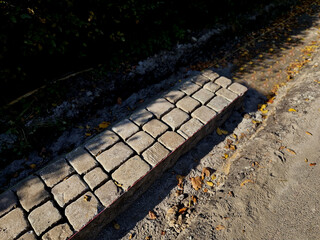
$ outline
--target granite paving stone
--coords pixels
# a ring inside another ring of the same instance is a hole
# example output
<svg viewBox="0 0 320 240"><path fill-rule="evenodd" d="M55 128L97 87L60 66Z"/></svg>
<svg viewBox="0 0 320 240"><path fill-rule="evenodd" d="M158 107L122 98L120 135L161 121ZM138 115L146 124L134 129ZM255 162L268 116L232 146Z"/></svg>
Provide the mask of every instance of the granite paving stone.
<svg viewBox="0 0 320 240"><path fill-rule="evenodd" d="M195 109L201 105L198 101L194 99L189 96L185 96L185 97L176 103L177 107L188 113L190 113L194 111Z"/></svg>
<svg viewBox="0 0 320 240"><path fill-rule="evenodd" d="M6 240L13 239L14 239L19 235L28 229L29 225L27 221L24 216L23 210L20 208L16 208L1 218L0 219L0 239Z"/></svg>
<svg viewBox="0 0 320 240"><path fill-rule="evenodd" d="M62 207L63 207L71 201L75 199L80 195L84 193L88 189L85 183L80 179L79 175L75 174L58 184L54 187L53 187L51 191L54 197L54 198L61 208Z"/></svg>
<svg viewBox="0 0 320 240"><path fill-rule="evenodd" d="M128 139L127 143L139 154L140 154L154 142L154 139L148 134L142 131L140 131Z"/></svg>
<svg viewBox="0 0 320 240"><path fill-rule="evenodd" d="M97 167L97 163L93 157L82 147L78 147L78 148L71 152L72 153L67 154L66 158L72 167L76 170L78 174L83 174L94 168L96 165Z"/></svg>
<svg viewBox="0 0 320 240"><path fill-rule="evenodd" d="M145 162L138 156L131 157L128 161L123 164L112 174L112 178L120 184L121 184L123 189L126 191L131 186L139 179L145 175L150 169L150 166Z"/></svg>
<svg viewBox="0 0 320 240"><path fill-rule="evenodd" d="M43 233L49 228L62 219L62 217L57 208L56 209L51 201L46 202L46 203L35 209L29 214L28 219L36 234L39 236Z"/></svg>
<svg viewBox="0 0 320 240"><path fill-rule="evenodd" d="M215 80L215 83L219 85L224 88L228 87L232 82L231 80L227 78L222 76Z"/></svg>
<svg viewBox="0 0 320 240"><path fill-rule="evenodd" d="M235 100L238 96L236 93L230 91L230 90L223 88L219 89L216 93L216 95L221 96L225 98L231 102Z"/></svg>
<svg viewBox="0 0 320 240"><path fill-rule="evenodd" d="M217 96L215 97L206 105L218 113L220 113L231 103L228 100L220 96Z"/></svg>
<svg viewBox="0 0 320 240"><path fill-rule="evenodd" d="M147 108L148 112L149 111L159 119L165 114L170 111L170 110L174 108L174 105L169 102L165 99L163 98L159 98L150 104Z"/></svg>
<svg viewBox="0 0 320 240"><path fill-rule="evenodd" d="M145 109L141 109L136 111L130 116L130 120L131 120L136 124L141 127L142 126L153 118L153 114L148 111Z"/></svg>
<svg viewBox="0 0 320 240"><path fill-rule="evenodd" d="M184 142L185 140L184 138L175 132L171 131L168 131L162 135L158 140L161 144L162 144L167 148L172 151L174 150Z"/></svg>
<svg viewBox="0 0 320 240"><path fill-rule="evenodd" d="M232 84L227 88L230 90L240 96L244 94L247 90L247 87L244 86L238 83L234 83Z"/></svg>
<svg viewBox="0 0 320 240"><path fill-rule="evenodd" d="M95 194L103 205L106 207L107 207L115 200L119 197L120 197L122 191L116 186L112 180L110 180L100 187L94 192Z"/></svg>
<svg viewBox="0 0 320 240"><path fill-rule="evenodd" d="M47 232L42 236L42 240L66 240L70 238L68 237L71 237L73 233L70 227L67 223L65 223L56 226Z"/></svg>
<svg viewBox="0 0 320 240"><path fill-rule="evenodd" d="M215 96L215 94L205 89L200 89L200 90L193 94L192 97L194 98L203 104L205 104L211 99Z"/></svg>
<svg viewBox="0 0 320 240"><path fill-rule="evenodd" d="M49 199L50 197L49 193L45 190L45 186L38 176L32 176L30 177L24 181L18 184L15 188L17 195L22 207L28 212L33 208Z"/></svg>
<svg viewBox="0 0 320 240"><path fill-rule="evenodd" d="M211 70L206 70L201 74L203 75L211 80L214 80L218 78L219 76L220 75L215 72Z"/></svg>
<svg viewBox="0 0 320 240"><path fill-rule="evenodd" d="M188 114L178 108L176 108L174 109L162 117L162 121L163 121L167 124L174 130L178 129L180 126L190 118Z"/></svg>
<svg viewBox="0 0 320 240"><path fill-rule="evenodd" d="M190 80L185 81L179 88L180 90L184 92L188 95L192 95L194 92L198 91L201 87L198 85L194 83L189 79Z"/></svg>
<svg viewBox="0 0 320 240"><path fill-rule="evenodd" d="M7 213L17 206L18 201L14 193L10 190L8 190L1 194L0 195L0 217Z"/></svg>
<svg viewBox="0 0 320 240"><path fill-rule="evenodd" d="M181 91L177 90L172 90L170 91L164 95L164 98L170 102L174 104L179 100L185 96L185 93Z"/></svg>
<svg viewBox="0 0 320 240"><path fill-rule="evenodd" d="M191 78L191 81L198 85L202 87L203 85L210 81L210 79L203 75L198 75L196 76Z"/></svg>
<svg viewBox="0 0 320 240"><path fill-rule="evenodd" d="M125 119L123 120L112 127L112 130L119 135L122 139L126 140L135 133L139 131L139 127L128 119Z"/></svg>
<svg viewBox="0 0 320 240"><path fill-rule="evenodd" d="M36 240L37 238L34 232L32 231L28 231L19 238L17 239L20 240Z"/></svg>
<svg viewBox="0 0 320 240"><path fill-rule="evenodd" d="M91 189L92 190L93 190L98 186L105 181L109 179L109 176L104 172L103 171L100 167L98 167L94 169L86 174L84 177L85 182L88 184Z"/></svg>
<svg viewBox="0 0 320 240"><path fill-rule="evenodd" d="M144 159L145 160L153 167L156 165L169 155L170 152L164 147L159 143L157 142L154 144L145 151L142 155Z"/></svg>
<svg viewBox="0 0 320 240"><path fill-rule="evenodd" d="M216 112L209 108L205 106L201 106L201 107L197 109L192 113L192 117L193 117L199 120L203 123L205 124L209 122L212 118L216 116Z"/></svg>
<svg viewBox="0 0 320 240"><path fill-rule="evenodd" d="M103 209L103 207L99 201L97 199L91 192L88 192L83 195L79 197L76 201L67 206L65 210L65 214L70 224L71 224L75 231L78 231L95 216Z"/></svg>
<svg viewBox="0 0 320 240"><path fill-rule="evenodd" d="M106 130L90 140L89 140L85 146L88 151L93 155L96 156L100 154L100 153L113 145L117 142L119 141L119 137L116 134L109 130Z"/></svg>
<svg viewBox="0 0 320 240"><path fill-rule="evenodd" d="M221 86L218 85L212 82L207 82L209 83L205 84L203 88L212 92L213 93L214 93L219 89L220 89Z"/></svg>
<svg viewBox="0 0 320 240"><path fill-rule="evenodd" d="M112 171L119 166L129 158L134 153L132 149L124 143L123 142L119 142L109 149L97 156L97 159L101 164L106 171L110 172Z"/></svg>
<svg viewBox="0 0 320 240"><path fill-rule="evenodd" d="M52 187L65 178L69 176L75 172L75 170L70 166L67 163L64 159L59 159L61 160L56 161L39 171L39 174L42 179L48 187Z"/></svg>
<svg viewBox="0 0 320 240"><path fill-rule="evenodd" d="M182 125L178 131L177 132L186 139L188 139L190 137L200 129L203 125L200 121L194 118L191 118L189 121Z"/></svg>
<svg viewBox="0 0 320 240"><path fill-rule="evenodd" d="M142 127L144 131L151 135L152 137L156 138L163 134L169 127L167 125L160 121L156 119L152 119L151 121L147 123Z"/></svg>

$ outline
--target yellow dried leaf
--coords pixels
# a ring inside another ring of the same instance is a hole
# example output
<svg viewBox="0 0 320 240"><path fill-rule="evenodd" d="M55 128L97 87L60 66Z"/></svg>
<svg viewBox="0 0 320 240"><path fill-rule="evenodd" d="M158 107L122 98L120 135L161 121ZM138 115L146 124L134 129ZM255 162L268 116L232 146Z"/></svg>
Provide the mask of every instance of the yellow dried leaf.
<svg viewBox="0 0 320 240"><path fill-rule="evenodd" d="M214 173L211 177L211 178L213 181L217 178L215 174Z"/></svg>
<svg viewBox="0 0 320 240"><path fill-rule="evenodd" d="M243 181L240 185L241 187L248 183L254 183L254 181L250 179L247 179Z"/></svg>
<svg viewBox="0 0 320 240"><path fill-rule="evenodd" d="M235 140L237 140L238 136L235 134L232 135Z"/></svg>
<svg viewBox="0 0 320 240"><path fill-rule="evenodd" d="M312 137L313 134L307 131L306 130L306 134L311 135Z"/></svg>
<svg viewBox="0 0 320 240"><path fill-rule="evenodd" d="M262 122L257 120L252 120L252 123L255 124L260 124Z"/></svg>
<svg viewBox="0 0 320 240"><path fill-rule="evenodd" d="M307 162L308 162L308 159L306 157L304 161Z"/></svg>
<svg viewBox="0 0 320 240"><path fill-rule="evenodd" d="M296 152L294 150L286 148L287 151L292 154L296 155Z"/></svg>
<svg viewBox="0 0 320 240"><path fill-rule="evenodd" d="M291 108L287 111L292 112L297 112L296 109L292 108Z"/></svg>
<svg viewBox="0 0 320 240"><path fill-rule="evenodd" d="M149 211L148 216L149 214L149 219L153 220L157 218L156 214L152 211Z"/></svg>
<svg viewBox="0 0 320 240"><path fill-rule="evenodd" d="M205 182L208 184L206 185L210 185L208 186L212 187L214 186L214 183L210 181Z"/></svg>
<svg viewBox="0 0 320 240"><path fill-rule="evenodd" d="M122 184L121 184L116 181L114 181L115 185L119 187L122 187L124 185Z"/></svg>
<svg viewBox="0 0 320 240"><path fill-rule="evenodd" d="M89 202L91 200L91 196L87 195L86 195L83 197L85 201Z"/></svg>
<svg viewBox="0 0 320 240"><path fill-rule="evenodd" d="M35 169L36 168L36 164L30 164L30 166L29 164L30 168Z"/></svg>
<svg viewBox="0 0 320 240"><path fill-rule="evenodd" d="M178 213L181 214L183 214L187 209L187 207L185 207L180 209L179 209Z"/></svg>
<svg viewBox="0 0 320 240"><path fill-rule="evenodd" d="M217 127L216 133L217 131L217 134L221 136L222 135L227 135L228 133L228 131L218 128Z"/></svg>
<svg viewBox="0 0 320 240"><path fill-rule="evenodd" d="M114 223L113 226L116 230L119 230L120 229L120 225L118 223Z"/></svg>
<svg viewBox="0 0 320 240"><path fill-rule="evenodd" d="M209 189L205 188L203 190L205 193L209 191L207 190Z"/></svg>
<svg viewBox="0 0 320 240"><path fill-rule="evenodd" d="M192 187L196 190L197 190L201 189L203 181L202 183L202 181L200 176L196 176L198 177L192 177L191 180Z"/></svg>
<svg viewBox="0 0 320 240"><path fill-rule="evenodd" d="M91 133L85 133L85 136L91 136Z"/></svg>
<svg viewBox="0 0 320 240"><path fill-rule="evenodd" d="M103 129L108 127L108 126L112 123L108 122L103 121L103 122L99 124L99 128Z"/></svg>
<svg viewBox="0 0 320 240"><path fill-rule="evenodd" d="M133 234L130 234L128 239L131 240L133 238Z"/></svg>
<svg viewBox="0 0 320 240"><path fill-rule="evenodd" d="M227 159L229 156L226 152L222 158Z"/></svg>
<svg viewBox="0 0 320 240"><path fill-rule="evenodd" d="M202 176L201 174L202 178L203 180L205 176L210 177L211 173L209 168L205 167L202 169Z"/></svg>
<svg viewBox="0 0 320 240"><path fill-rule="evenodd" d="M195 205L197 203L197 199L196 196L192 195L191 198L191 199Z"/></svg>
<svg viewBox="0 0 320 240"><path fill-rule="evenodd" d="M221 225L218 225L215 229L218 231L225 229L225 226Z"/></svg>

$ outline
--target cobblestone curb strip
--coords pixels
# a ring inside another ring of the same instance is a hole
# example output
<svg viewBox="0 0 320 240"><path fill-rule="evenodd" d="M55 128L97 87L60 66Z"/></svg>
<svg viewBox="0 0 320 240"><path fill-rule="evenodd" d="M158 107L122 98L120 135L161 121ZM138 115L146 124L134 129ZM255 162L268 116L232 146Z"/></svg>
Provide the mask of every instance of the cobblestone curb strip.
<svg viewBox="0 0 320 240"><path fill-rule="evenodd" d="M199 75L188 79L175 86L169 91L149 104L146 108L134 112L129 118L125 119L103 132L69 154L65 158L53 163L19 184L14 188L3 193L0 197L0 239L93 239L100 229L112 220L144 192L164 171L173 166L180 156L190 150L200 140L215 129L225 121L234 109L239 107L247 88L224 77L220 77L209 69Z"/></svg>

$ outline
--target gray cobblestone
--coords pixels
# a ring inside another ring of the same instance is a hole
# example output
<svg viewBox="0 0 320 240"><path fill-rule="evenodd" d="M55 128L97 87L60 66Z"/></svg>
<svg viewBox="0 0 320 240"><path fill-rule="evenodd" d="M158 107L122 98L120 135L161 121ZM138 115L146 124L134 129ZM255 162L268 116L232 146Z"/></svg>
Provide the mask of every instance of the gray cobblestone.
<svg viewBox="0 0 320 240"><path fill-rule="evenodd" d="M85 146L88 151L93 155L96 156L102 152L103 151L115 144L115 143L119 141L119 137L114 133L108 130L106 130L95 137L89 141L87 143Z"/></svg>
<svg viewBox="0 0 320 240"><path fill-rule="evenodd" d="M122 184L122 188L127 191L129 187L133 185L136 181L146 174L150 169L149 165L142 160L139 156L135 156L131 158L128 161L123 164L112 174L112 178L118 182L120 184Z"/></svg>
<svg viewBox="0 0 320 240"><path fill-rule="evenodd" d="M196 119L192 118L187 122L181 126L181 127L177 132L186 139L190 137L202 127L204 125L201 122Z"/></svg>
<svg viewBox="0 0 320 240"><path fill-rule="evenodd" d="M43 233L49 228L60 220L62 219L62 217L59 212L54 206L52 202L53 201L49 201L35 209L29 214L28 219L36 234L39 236Z"/></svg>
<svg viewBox="0 0 320 240"><path fill-rule="evenodd" d="M220 75L215 72L211 70L206 70L201 74L203 75L210 79L210 80L214 80L218 78L219 76Z"/></svg>
<svg viewBox="0 0 320 240"><path fill-rule="evenodd" d="M75 172L73 168L69 166L65 160L63 159L61 159L49 165L43 169L39 171L39 174L40 176L48 187L52 187L62 180L66 177L70 175Z"/></svg>
<svg viewBox="0 0 320 240"><path fill-rule="evenodd" d="M83 147L80 147L71 152L72 153L67 154L66 158L68 161L72 166L78 173L79 174L83 174L94 168L96 165L97 167L97 163L95 160Z"/></svg>
<svg viewBox="0 0 320 240"><path fill-rule="evenodd" d="M145 131L153 137L156 138L164 133L168 128L168 126L162 122L156 119L152 119L151 121L147 123L143 126L143 130Z"/></svg>
<svg viewBox="0 0 320 240"><path fill-rule="evenodd" d="M79 175L75 174L58 184L54 187L52 189L52 193L54 197L54 198L61 208L62 207L63 207L71 201L75 199L80 195L84 193L88 189L84 182L80 179Z"/></svg>
<svg viewBox="0 0 320 240"><path fill-rule="evenodd" d="M140 131L128 139L127 143L139 154L140 154L154 142L154 140L151 136L146 133L142 131Z"/></svg>
<svg viewBox="0 0 320 240"><path fill-rule="evenodd" d="M160 98L156 100L147 107L148 110L152 113L159 119L165 114L170 111L170 110L174 108L174 105L170 103L166 100L164 98Z"/></svg>
<svg viewBox="0 0 320 240"><path fill-rule="evenodd" d="M228 100L220 96L217 96L215 97L206 105L215 111L219 113L223 111L230 103Z"/></svg>
<svg viewBox="0 0 320 240"><path fill-rule="evenodd" d="M136 125L128 119L125 119L123 120L112 127L112 130L119 135L122 139L126 140L135 133L139 131L139 129L137 125Z"/></svg>
<svg viewBox="0 0 320 240"><path fill-rule="evenodd" d="M194 99L189 96L187 96L185 97L179 101L178 101L176 105L181 109L186 112L189 113L193 112L195 109L201 105L198 101Z"/></svg>
<svg viewBox="0 0 320 240"><path fill-rule="evenodd" d="M216 93L216 95L221 96L225 98L231 102L235 100L235 99L239 96L233 92L231 92L231 91L224 88L219 89Z"/></svg>
<svg viewBox="0 0 320 240"><path fill-rule="evenodd" d="M119 166L124 162L134 153L132 149L122 142L119 142L109 149L104 152L98 156L97 155L97 159L101 164L105 170L109 172L112 171Z"/></svg>
<svg viewBox="0 0 320 240"><path fill-rule="evenodd" d="M100 212L103 208L99 201L97 199L91 192L88 192L83 195L79 197L76 201L67 206L65 210L65 214L70 223L74 229L74 230L78 231L95 216Z"/></svg>
<svg viewBox="0 0 320 240"><path fill-rule="evenodd" d="M202 87L203 85L210 81L210 79L203 75L199 75L194 77L193 78L192 76L191 81L198 85Z"/></svg>
<svg viewBox="0 0 320 240"><path fill-rule="evenodd" d="M215 80L215 83L219 85L224 88L228 87L232 82L231 80L227 78L222 76Z"/></svg>
<svg viewBox="0 0 320 240"><path fill-rule="evenodd" d="M189 79L180 86L179 89L184 92L188 95L192 95L192 94L200 89L200 86L194 83Z"/></svg>
<svg viewBox="0 0 320 240"><path fill-rule="evenodd" d="M103 205L106 207L107 207L115 200L121 195L121 190L114 184L112 180L110 180L103 185L94 192L95 194Z"/></svg>
<svg viewBox="0 0 320 240"><path fill-rule="evenodd" d="M216 112L205 106L201 106L201 107L197 109L192 113L192 117L193 117L199 120L203 123L205 124L209 122L216 114Z"/></svg>
<svg viewBox="0 0 320 240"><path fill-rule="evenodd" d="M193 94L192 97L194 98L203 104L205 104L211 99L215 96L215 94L205 89L200 89L200 90Z"/></svg>
<svg viewBox="0 0 320 240"><path fill-rule="evenodd" d="M183 137L176 133L172 131L168 131L164 134L158 139L160 143L164 145L167 148L172 151L174 150L184 142L186 140Z"/></svg>
<svg viewBox="0 0 320 240"><path fill-rule="evenodd" d="M159 143L157 141L156 143L146 150L142 155L145 160L153 167L159 163L162 160L168 156L170 152Z"/></svg>
<svg viewBox="0 0 320 240"><path fill-rule="evenodd" d="M50 195L49 194L45 189L45 187L41 180L37 177L33 176L20 183L15 187L16 191L18 197L22 207L28 212L33 208L38 205L49 199Z"/></svg>
<svg viewBox="0 0 320 240"><path fill-rule="evenodd" d="M66 240L70 237L71 237L73 233L70 227L67 223L65 223L56 226L42 236L42 240Z"/></svg>
<svg viewBox="0 0 320 240"><path fill-rule="evenodd" d="M247 87L244 86L238 83L234 83L232 84L227 88L230 90L240 96L244 94L247 90Z"/></svg>
<svg viewBox="0 0 320 240"><path fill-rule="evenodd" d="M167 124L174 130L178 129L180 126L190 118L188 114L178 108L176 108L174 109L162 117L162 120Z"/></svg>
<svg viewBox="0 0 320 240"><path fill-rule="evenodd" d="M0 217L12 210L12 209L16 207L18 202L16 197L12 191L10 190L8 190L1 194L0 195Z"/></svg>
<svg viewBox="0 0 320 240"><path fill-rule="evenodd" d="M17 239L20 240L36 240L37 238L33 231L30 231L24 234L19 238Z"/></svg>
<svg viewBox="0 0 320 240"><path fill-rule="evenodd" d="M98 167L94 169L86 174L84 177L85 182L88 184L91 189L92 190L93 190L103 182L109 179L109 176L104 172L103 171L100 167Z"/></svg>
<svg viewBox="0 0 320 240"><path fill-rule="evenodd" d="M169 91L169 92L165 94L164 98L170 102L174 104L179 100L185 96L185 93L181 92L183 91L176 90L173 90Z"/></svg>
<svg viewBox="0 0 320 240"><path fill-rule="evenodd" d="M205 84L203 88L212 92L213 93L215 93L221 86L218 85L212 82L207 82L209 83Z"/></svg>
<svg viewBox="0 0 320 240"><path fill-rule="evenodd" d="M130 117L130 121L131 120L139 126L141 126L148 122L149 121L153 118L153 114L152 114L148 111L145 109L135 111Z"/></svg>
<svg viewBox="0 0 320 240"><path fill-rule="evenodd" d="M19 235L28 229L29 225L24 216L22 209L18 208L16 208L1 218L0 219L0 239L6 240L13 239L14 239Z"/></svg>

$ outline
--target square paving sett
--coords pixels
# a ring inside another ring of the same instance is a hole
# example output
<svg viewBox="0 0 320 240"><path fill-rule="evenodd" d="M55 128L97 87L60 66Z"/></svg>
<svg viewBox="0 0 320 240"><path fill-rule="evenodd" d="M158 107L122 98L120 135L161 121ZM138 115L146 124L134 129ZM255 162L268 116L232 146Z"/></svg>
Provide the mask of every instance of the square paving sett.
<svg viewBox="0 0 320 240"><path fill-rule="evenodd" d="M73 239L85 239L83 235L91 238L106 224L110 221L151 185L153 181L176 162L180 156L194 146L205 136L209 134L229 117L233 108L239 107L247 88L237 83L231 84L231 80L221 77L208 69L199 78L191 78L167 93L172 95L158 98L144 109L139 110L133 113L130 118L122 121L129 126L119 131L120 124L112 127L116 133L106 130L90 140L84 145L86 149L79 147L65 157L68 161L61 159L39 171L39 177L33 176L17 186L14 190L17 194L18 198L10 191L6 192L0 196L8 196L6 201L0 200L0 224L5 223L7 227L6 231L0 231L0 239L4 236L21 237L25 235L34 239L41 237L48 239L58 235L69 237L73 234L72 230L78 231L90 221L89 225L76 234ZM208 101L203 100L203 91L218 95ZM172 127L176 131L169 131L167 124ZM49 195L50 187L54 198ZM19 204L26 209L16 208ZM40 196L38 200L32 201L36 196ZM111 178L107 173L111 170ZM17 223L20 227L12 227ZM58 212L58 205L62 206ZM192 99L195 95L198 100ZM159 119L153 119L155 115ZM120 154L120 158L114 161ZM105 169L100 168L99 163ZM200 105L205 102L206 106ZM17 219L12 222L11 218ZM182 115L183 120L179 121ZM139 131L139 127L144 129ZM89 192L89 187L93 192ZM67 222L62 221L67 218ZM62 192L66 194L59 195ZM135 155L134 151L139 154ZM117 182L118 186L113 182Z"/></svg>

